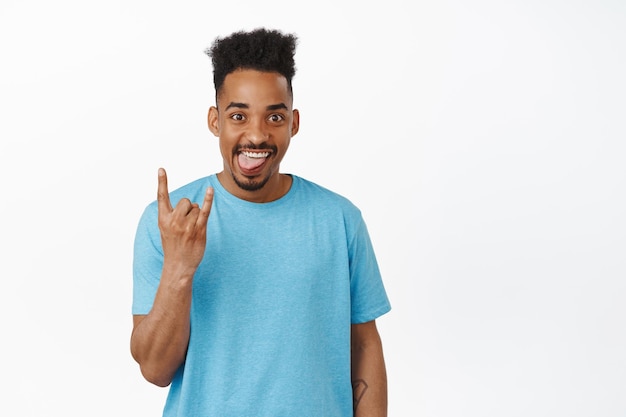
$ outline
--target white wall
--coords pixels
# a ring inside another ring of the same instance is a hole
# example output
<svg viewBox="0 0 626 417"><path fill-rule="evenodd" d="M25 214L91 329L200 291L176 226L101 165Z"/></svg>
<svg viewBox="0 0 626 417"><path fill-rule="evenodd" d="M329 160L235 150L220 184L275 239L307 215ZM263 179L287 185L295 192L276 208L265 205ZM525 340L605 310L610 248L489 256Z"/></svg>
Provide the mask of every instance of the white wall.
<svg viewBox="0 0 626 417"><path fill-rule="evenodd" d="M166 391L145 383L129 353L132 241L140 211L156 194L156 168L166 166L172 188L221 169L216 139L206 130L205 111L213 102L210 61L202 52L216 36L264 25L299 34L300 40L294 89L303 120L282 167L342 193L360 206L369 225L394 311L378 320L387 355L391 416L604 416L626 416L626 303L626 199L626 144L626 3L619 1L384 1L370 6L365 2L230 2L68 1L1 1L0 6L0 141L2 280L0 295L1 354L0 414L14 416L159 415Z"/></svg>

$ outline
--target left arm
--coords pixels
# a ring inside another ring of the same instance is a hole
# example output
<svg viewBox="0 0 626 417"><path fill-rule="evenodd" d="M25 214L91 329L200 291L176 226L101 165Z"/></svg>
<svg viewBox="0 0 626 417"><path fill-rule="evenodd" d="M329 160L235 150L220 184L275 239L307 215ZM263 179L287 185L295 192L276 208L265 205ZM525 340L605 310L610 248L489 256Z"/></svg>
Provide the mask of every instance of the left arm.
<svg viewBox="0 0 626 417"><path fill-rule="evenodd" d="M387 379L381 339L373 319L372 321L360 324L352 324L351 329L351 374L353 390L354 412L354 417L387 417Z"/></svg>

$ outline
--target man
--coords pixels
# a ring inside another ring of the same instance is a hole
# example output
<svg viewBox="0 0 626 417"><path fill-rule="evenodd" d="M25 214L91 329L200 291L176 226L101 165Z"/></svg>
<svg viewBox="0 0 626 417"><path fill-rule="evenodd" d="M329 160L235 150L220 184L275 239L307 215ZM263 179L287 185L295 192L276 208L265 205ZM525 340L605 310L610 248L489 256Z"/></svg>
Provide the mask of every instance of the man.
<svg viewBox="0 0 626 417"><path fill-rule="evenodd" d="M295 73L296 36L273 30L259 29L216 39L207 53L213 62L216 105L208 111L208 128L219 140L224 170L168 192L166 172L161 168L158 173L158 197L143 213L136 233L134 259L133 320L131 351L147 381L163 387L171 384L163 416L273 416L385 416L387 411L387 390L384 358L375 319L391 310L368 234L359 210L345 198L297 176L279 172L280 163L299 128L299 112L293 108L292 79Z"/></svg>

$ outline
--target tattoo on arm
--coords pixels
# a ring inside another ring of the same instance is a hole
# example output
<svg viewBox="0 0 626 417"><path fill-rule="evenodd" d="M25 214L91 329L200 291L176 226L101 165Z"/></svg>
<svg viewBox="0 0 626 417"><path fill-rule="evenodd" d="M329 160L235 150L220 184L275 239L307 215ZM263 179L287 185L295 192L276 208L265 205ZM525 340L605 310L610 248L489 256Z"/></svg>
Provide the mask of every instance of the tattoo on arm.
<svg viewBox="0 0 626 417"><path fill-rule="evenodd" d="M353 409L355 412L361 400L368 388L368 384L362 379L359 379L352 381L353 393Z"/></svg>

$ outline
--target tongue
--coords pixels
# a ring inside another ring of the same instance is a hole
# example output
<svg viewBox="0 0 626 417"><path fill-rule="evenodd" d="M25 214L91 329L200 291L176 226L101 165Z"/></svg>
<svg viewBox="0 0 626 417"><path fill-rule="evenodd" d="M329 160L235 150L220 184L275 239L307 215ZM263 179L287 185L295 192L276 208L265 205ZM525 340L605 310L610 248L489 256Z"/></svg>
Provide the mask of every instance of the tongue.
<svg viewBox="0 0 626 417"><path fill-rule="evenodd" d="M241 168L248 170L253 170L257 168L262 165L265 161L265 158L250 158L246 156L242 153L240 153L238 157L238 161Z"/></svg>

